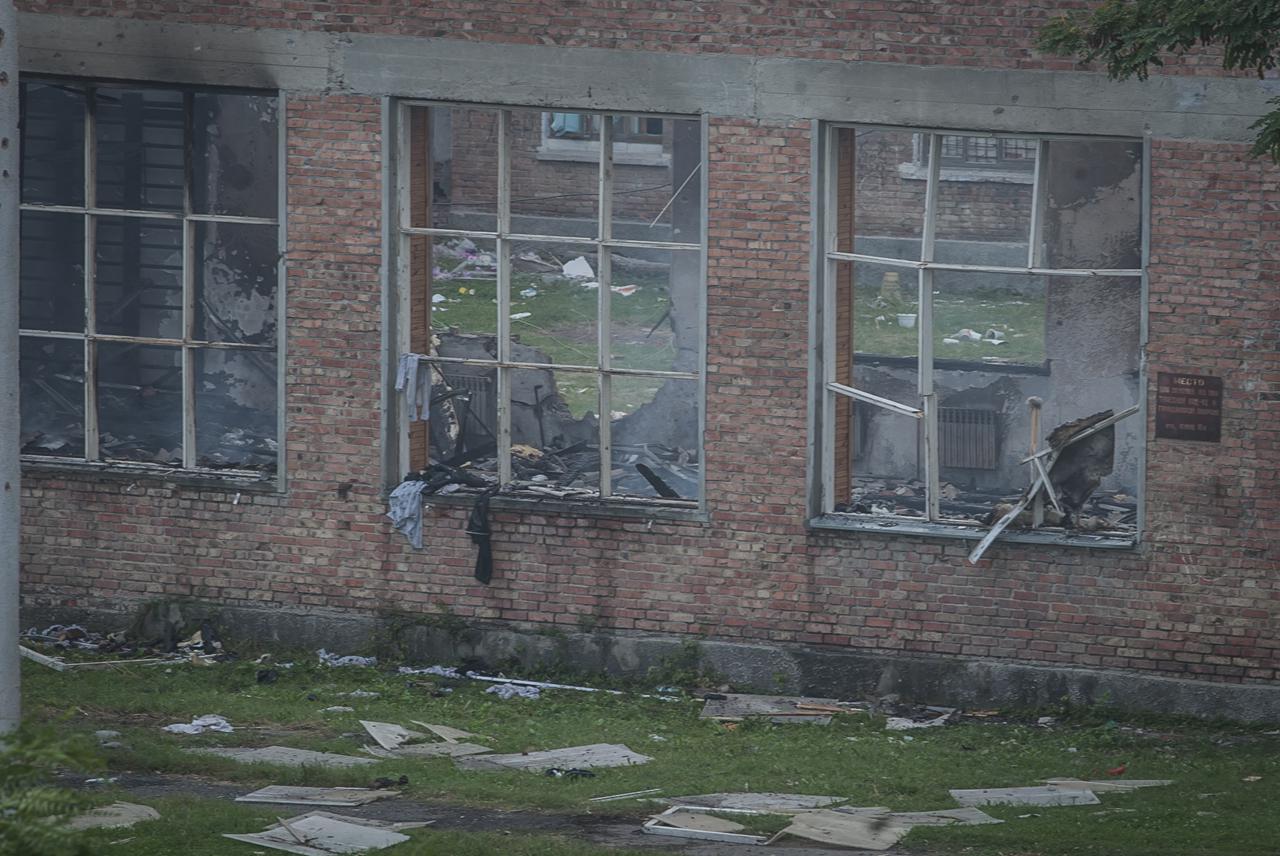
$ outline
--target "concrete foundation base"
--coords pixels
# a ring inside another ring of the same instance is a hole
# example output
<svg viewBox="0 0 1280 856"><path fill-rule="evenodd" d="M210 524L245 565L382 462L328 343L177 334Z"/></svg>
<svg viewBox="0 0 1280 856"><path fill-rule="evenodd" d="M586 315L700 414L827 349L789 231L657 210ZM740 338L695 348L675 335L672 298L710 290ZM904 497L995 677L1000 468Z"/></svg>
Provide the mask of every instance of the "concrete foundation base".
<svg viewBox="0 0 1280 856"><path fill-rule="evenodd" d="M131 627L147 636L166 620L193 631L205 617L212 620L233 647L298 649L323 647L339 653L374 653L418 664L477 664L469 666L518 674L520 670L552 668L579 675L598 673L629 677L662 676L703 671L741 690L866 700L895 693L902 701L975 708L997 707L1100 706L1121 711L1185 715L1242 722L1280 722L1280 686L1197 681L1120 671L1101 671L989 660L915 656L802 646L757 644L610 632L573 632L495 624L470 624L451 614L382 615L227 608L197 602L132 604L132 611L34 606L23 610L23 627L76 622L99 632Z"/></svg>

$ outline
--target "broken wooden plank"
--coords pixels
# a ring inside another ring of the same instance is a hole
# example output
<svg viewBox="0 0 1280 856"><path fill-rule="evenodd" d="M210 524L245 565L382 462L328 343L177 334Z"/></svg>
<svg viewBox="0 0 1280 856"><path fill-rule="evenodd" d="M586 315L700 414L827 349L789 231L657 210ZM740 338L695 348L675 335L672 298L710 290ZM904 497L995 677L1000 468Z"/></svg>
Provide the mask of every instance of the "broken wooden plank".
<svg viewBox="0 0 1280 856"><path fill-rule="evenodd" d="M60 672L66 671L107 669L128 666L148 666L164 664L174 665L190 662L187 657L170 657L121 659L98 661L68 661L59 657L52 657L20 645L19 650L20 656ZM210 658L201 656L200 658L204 664L216 662Z"/></svg>
<svg viewBox="0 0 1280 856"><path fill-rule="evenodd" d="M963 806L1006 805L1061 806L1070 805L1087 805L1100 803L1098 797L1090 790L1074 788L1062 788L1050 785L1035 787L1001 788L977 789L950 789L951 796Z"/></svg>
<svg viewBox="0 0 1280 856"><path fill-rule="evenodd" d="M272 785L236 798L237 802L330 806L337 807L360 806L380 799L399 796L399 791L382 789L331 787L333 788L288 786Z"/></svg>
<svg viewBox="0 0 1280 856"><path fill-rule="evenodd" d="M661 792L663 788L651 788L639 791L590 798L588 801L594 803L616 801L639 798L656 794Z"/></svg>
<svg viewBox="0 0 1280 856"><path fill-rule="evenodd" d="M855 814L824 809L797 814L783 833L826 844L872 850L884 850L893 846L909 831L909 827L892 819L890 815L876 814Z"/></svg>
<svg viewBox="0 0 1280 856"><path fill-rule="evenodd" d="M653 758L634 752L622 744L593 744L582 746L535 752L500 755L471 756L457 759L455 763L461 768L476 770L492 770L509 769L539 772L555 768L576 769L625 766L646 763Z"/></svg>
<svg viewBox="0 0 1280 856"><path fill-rule="evenodd" d="M258 763L292 767L318 766L345 767L379 763L373 759L276 746L254 748L246 747L208 747L187 749L188 752L224 757L242 763Z"/></svg>

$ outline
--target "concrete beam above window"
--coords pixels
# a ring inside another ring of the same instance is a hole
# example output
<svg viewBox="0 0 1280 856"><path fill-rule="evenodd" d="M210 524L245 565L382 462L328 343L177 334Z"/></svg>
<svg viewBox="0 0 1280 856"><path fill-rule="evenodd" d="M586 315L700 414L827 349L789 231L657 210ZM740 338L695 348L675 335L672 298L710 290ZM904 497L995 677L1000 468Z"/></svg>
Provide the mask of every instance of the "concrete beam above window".
<svg viewBox="0 0 1280 856"><path fill-rule="evenodd" d="M1266 101L1280 93L1280 80L1172 75L1116 84L1100 73L1014 70L670 53L496 43L367 34L344 34L23 13L21 63L25 72L300 90L318 90L557 108L842 121L981 130L1242 141L1253 138L1248 126L1267 110Z"/></svg>

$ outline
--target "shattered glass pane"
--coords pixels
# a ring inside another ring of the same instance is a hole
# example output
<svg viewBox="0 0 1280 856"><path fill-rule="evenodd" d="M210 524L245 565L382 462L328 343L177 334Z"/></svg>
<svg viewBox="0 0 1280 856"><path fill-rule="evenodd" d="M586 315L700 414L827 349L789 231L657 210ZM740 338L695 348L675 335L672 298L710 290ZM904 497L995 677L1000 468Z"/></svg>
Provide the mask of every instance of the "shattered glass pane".
<svg viewBox="0 0 1280 856"><path fill-rule="evenodd" d="M496 231L498 154L498 110L464 107L412 108L409 113L410 157L409 219L412 226L490 232Z"/></svg>
<svg viewBox="0 0 1280 856"><path fill-rule="evenodd" d="M278 259L277 226L262 225L196 222L194 226L194 299L197 321L196 336L208 341L250 344L273 344L276 338L277 324Z"/></svg>
<svg viewBox="0 0 1280 856"><path fill-rule="evenodd" d="M1135 141L1055 141L1048 142L1047 193L1044 236L1046 265L1058 268L1115 269L1138 269L1141 265L1142 143Z"/></svg>
<svg viewBox="0 0 1280 856"><path fill-rule="evenodd" d="M512 247L511 302L510 325L513 357L515 361L594 367L598 364L598 305L599 282L585 276L587 270L596 273L597 261L595 253L579 255L580 248L568 248L549 244L519 243Z"/></svg>
<svg viewBox="0 0 1280 856"><path fill-rule="evenodd" d="M20 341L20 360L21 394L20 403L21 431L20 441L22 454L80 458L84 456L84 343L80 340L52 339L23 336Z"/></svg>
<svg viewBox="0 0 1280 856"><path fill-rule="evenodd" d="M194 212L271 218L276 216L278 204L277 184L278 160L277 129L277 99L270 96L198 92L192 95L192 204Z"/></svg>
<svg viewBox="0 0 1280 856"><path fill-rule="evenodd" d="M83 332L85 325L84 294L84 220L81 215L33 211L22 211L20 217L20 325L22 329L67 332Z"/></svg>
<svg viewBox="0 0 1280 856"><path fill-rule="evenodd" d="M83 91L71 85L30 82L21 85L21 202L68 205L84 205L84 132L85 98Z"/></svg>
<svg viewBox="0 0 1280 856"><path fill-rule="evenodd" d="M699 384L698 380L624 376L614 376L611 383L611 457L613 493L620 496L649 497L698 500L701 464L699 453Z"/></svg>
<svg viewBox="0 0 1280 856"><path fill-rule="evenodd" d="M1045 359L1046 315L1046 282L1044 277L940 270L933 274L934 296L934 355L939 367L950 361L980 362L992 365L1042 365Z"/></svg>
<svg viewBox="0 0 1280 856"><path fill-rule="evenodd" d="M666 119L655 117L630 116L615 118L653 133L644 137L621 136L615 131L612 155L614 164L612 210L613 217L612 230L614 239L698 243L701 239L702 203L700 166L702 154L701 121L693 119Z"/></svg>
<svg viewBox="0 0 1280 856"><path fill-rule="evenodd" d="M517 234L549 235L594 238L598 232L599 172L599 142L571 141L577 149L571 152L553 151L543 144L543 121L551 115L538 111L515 110L510 112L511 232Z"/></svg>
<svg viewBox="0 0 1280 856"><path fill-rule="evenodd" d="M97 202L99 206L128 209L181 211L184 207L184 124L183 93L171 90L104 87L95 90L95 124L97 167Z"/></svg>
<svg viewBox="0 0 1280 856"><path fill-rule="evenodd" d="M414 237L412 241L411 275L415 292L430 294L429 316L431 329L436 336L471 337L479 350L471 349L467 355L481 359L496 359L497 305L497 260L494 240L459 237Z"/></svg>
<svg viewBox="0 0 1280 856"><path fill-rule="evenodd" d="M647 370L696 372L699 367L703 329L701 317L701 257L696 251L628 250L612 253L612 281L610 301L610 343L611 365L616 368Z"/></svg>
<svg viewBox="0 0 1280 856"><path fill-rule="evenodd" d="M275 470L277 455L277 361L275 351L200 349L195 352L196 383L195 388L197 465L203 468L226 468Z"/></svg>
<svg viewBox="0 0 1280 856"><path fill-rule="evenodd" d="M837 149L839 192L837 250L898 259L919 259L924 219L926 183L928 172L928 135L908 131L858 128L838 130Z"/></svg>
<svg viewBox="0 0 1280 856"><path fill-rule="evenodd" d="M116 342L98 342L97 347L97 389L101 455L103 459L154 463L178 466L182 465L182 356L180 348L142 345Z"/></svg>
<svg viewBox="0 0 1280 856"><path fill-rule="evenodd" d="M1033 189L1033 170L1037 141L944 135L944 165L938 189L935 259L940 262L1007 267L1025 267L1031 220ZM964 149L955 162L948 163L945 144L950 140ZM1015 153L1018 168L1007 168L1002 152ZM960 174L947 174L952 167L962 171L965 180L959 180Z"/></svg>
<svg viewBox="0 0 1280 856"><path fill-rule="evenodd" d="M419 372L430 372L429 433L429 458L432 463L441 463L459 467L470 466L480 471L496 474L497 424L496 369L482 366L445 364L421 362Z"/></svg>
<svg viewBox="0 0 1280 856"><path fill-rule="evenodd" d="M95 218L95 245L96 267L95 289L96 331L107 334L178 339L182 338L182 301L183 229L181 223L176 221L126 217L104 217Z"/></svg>
<svg viewBox="0 0 1280 856"><path fill-rule="evenodd" d="M511 374L511 434L513 479L524 484L586 493L599 491L598 394L596 375L588 373L537 369L512 369Z"/></svg>

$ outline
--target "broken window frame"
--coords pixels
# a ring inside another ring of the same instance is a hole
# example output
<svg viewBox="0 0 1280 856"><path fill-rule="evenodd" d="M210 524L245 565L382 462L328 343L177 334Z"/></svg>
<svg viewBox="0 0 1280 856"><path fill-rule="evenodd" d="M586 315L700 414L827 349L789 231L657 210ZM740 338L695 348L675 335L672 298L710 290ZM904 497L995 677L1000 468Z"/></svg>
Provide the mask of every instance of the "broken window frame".
<svg viewBox="0 0 1280 856"><path fill-rule="evenodd" d="M815 528L859 530L982 540L989 530L943 519L940 514L939 406L934 388L933 307L933 272L946 271L1064 277L1114 277L1138 281L1141 323L1139 333L1139 390L1147 389L1148 274L1150 240L1151 140L1125 137L1034 133L1000 133L952 129L918 128L850 122L814 122L813 266L811 288L811 372L809 525ZM1047 201L1046 145L1053 140L1076 142L1116 141L1142 144L1141 265L1139 269L1067 269L1043 267L1041 238ZM1032 197L1026 266L1016 267L935 262L933 258L940 182L950 180L941 155L942 138L959 135L1037 140L1037 154L1031 175ZM838 250L839 134L842 130L882 130L914 133L927 156L925 207L922 226L920 259L908 260ZM917 390L922 407L911 407L837 381L837 265L862 262L917 272ZM924 428L925 518L836 512L836 446L837 403L848 399L920 420ZM1128 550L1140 544L1145 527L1146 441L1139 445L1137 488L1137 523L1132 537L1027 530L1001 533L998 540L1029 543L1056 543ZM1139 394L1136 417L1147 425L1147 396Z"/></svg>
<svg viewBox="0 0 1280 856"><path fill-rule="evenodd" d="M613 237L613 190L612 121L601 121L599 140L579 141L592 145L597 168L597 234L591 237L512 232L511 187L512 112L538 108L430 100L388 99L384 119L385 138L393 143L384 171L387 255L387 356L384 362L385 438L384 471L388 488L399 483L411 460L409 412L394 388L394 367L400 355L412 352L411 331L412 308L411 243L414 238L463 238L494 242L497 273L497 358L490 360L423 355L421 366L470 365L496 370L498 483L504 490L512 484L511 399L512 372L522 370L564 371L595 374L600 414L598 430L601 464L597 492L587 497L564 497L566 503L605 502L618 506L651 506L706 511L705 423L706 385L707 180L708 132L706 116L618 111L572 111L607 117L635 117L700 121L701 129L697 175L702 201L699 243L628 240ZM610 251L633 249L699 253L699 322L703 337L696 372L620 368L611 365L611 264L599 262L597 274L597 365L522 362L511 359L511 247L520 242L573 244L608 260ZM496 227L491 231L412 226L411 206L412 151L410 110L435 108L491 109L497 113L498 137ZM614 376L697 382L698 499L616 496L611 488L611 383Z"/></svg>
<svg viewBox="0 0 1280 856"><path fill-rule="evenodd" d="M23 464L80 466L135 471L175 472L174 465L101 458L97 399L99 342L181 348L182 388L182 471L203 477L244 481L273 481L278 492L285 490L285 352L286 284L285 271L286 150L285 93L278 91L147 82L129 82L23 75L20 83L70 86L84 92L83 161L84 180L83 203L76 205L21 202L19 211L79 215L83 225L83 251L84 325L80 332L19 329L19 337L78 341L83 344L84 376L84 457L22 454ZM96 203L98 177L95 132L95 91L98 87L146 89L183 94L184 150L183 210L99 207ZM272 98L276 101L277 192L275 217L199 213L193 210L194 161L192 127L194 97L201 93ZM182 338L146 337L96 332L97 228L98 218L161 220L182 225ZM199 467L196 433L197 351L222 350L237 353L276 352L276 468L271 474L249 469ZM261 225L275 227L277 234L275 341L261 344L206 340L195 336L200 317L195 298L196 268L196 230L201 224Z"/></svg>

